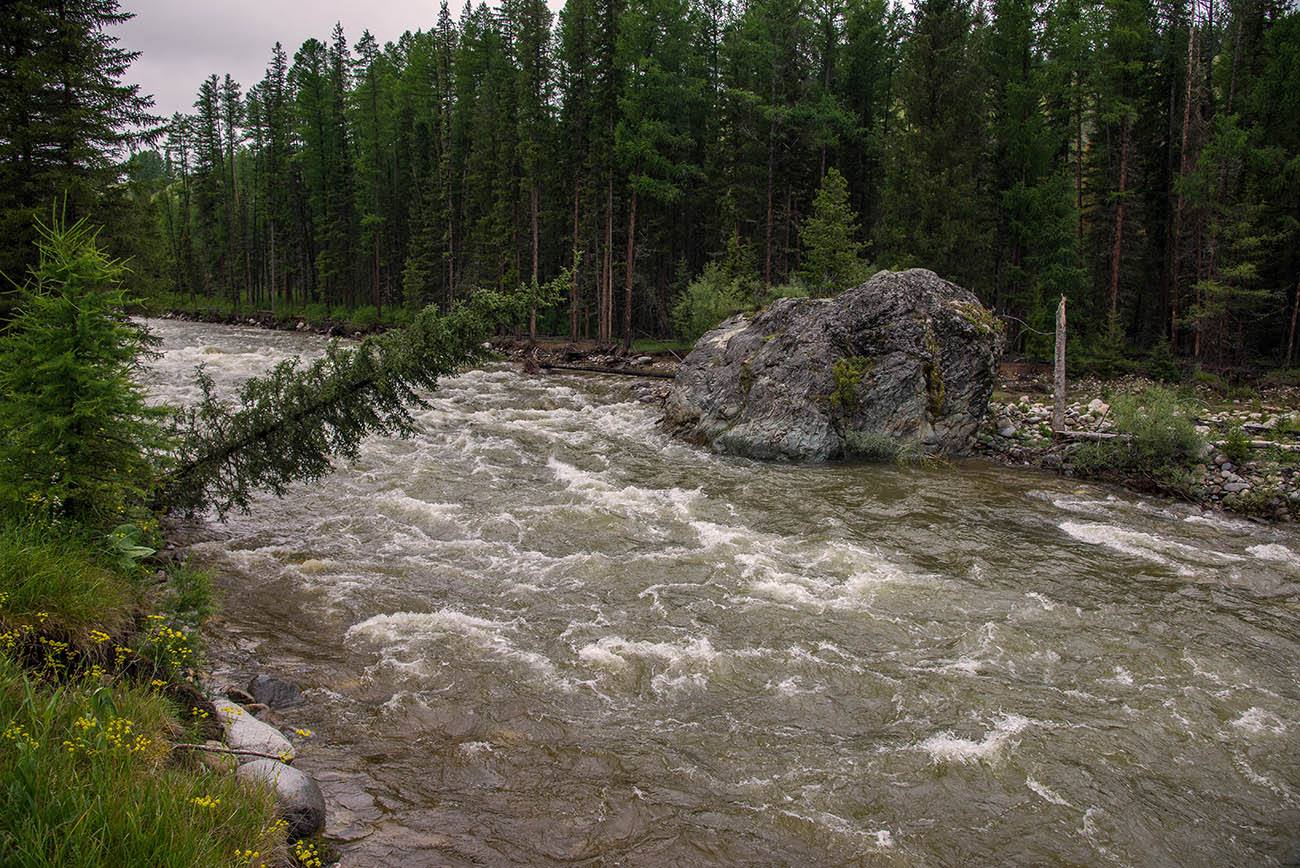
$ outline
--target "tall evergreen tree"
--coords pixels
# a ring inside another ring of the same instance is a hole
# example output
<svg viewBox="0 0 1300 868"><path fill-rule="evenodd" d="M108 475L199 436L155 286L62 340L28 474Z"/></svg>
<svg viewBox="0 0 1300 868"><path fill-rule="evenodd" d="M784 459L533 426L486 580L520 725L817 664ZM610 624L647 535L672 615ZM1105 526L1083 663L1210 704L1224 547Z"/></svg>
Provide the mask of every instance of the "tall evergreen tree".
<svg viewBox="0 0 1300 868"><path fill-rule="evenodd" d="M984 294L990 289L988 230L981 194L985 140L983 102L984 82L973 10L967 0L922 0L915 9L898 79L897 99L903 115L890 132L882 217L876 228L877 244L885 265L921 265Z"/></svg>
<svg viewBox="0 0 1300 868"><path fill-rule="evenodd" d="M35 219L57 207L73 219L90 215L102 189L119 178L122 151L161 135L161 120L150 112L154 100L122 80L139 53L122 50L109 29L133 17L119 10L118 0L9 0L0 14L0 162L0 271L18 281L35 259ZM108 215L94 213L98 221Z"/></svg>

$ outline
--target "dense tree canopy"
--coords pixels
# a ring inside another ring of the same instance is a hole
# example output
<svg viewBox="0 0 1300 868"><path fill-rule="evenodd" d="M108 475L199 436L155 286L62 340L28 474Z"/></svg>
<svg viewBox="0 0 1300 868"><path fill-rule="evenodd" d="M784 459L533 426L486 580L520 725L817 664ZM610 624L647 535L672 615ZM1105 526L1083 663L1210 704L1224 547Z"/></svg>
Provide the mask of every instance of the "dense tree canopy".
<svg viewBox="0 0 1300 868"><path fill-rule="evenodd" d="M42 148L24 150L22 124L60 84L61 62L29 34L56 32L54 5L24 0L25 14L3 24L6 49L31 62L4 65L0 173L23 182L5 186L5 219L15 226L63 190L95 190L122 215L105 236L114 253L136 255L138 291L185 303L274 310L292 307L411 310L571 272L569 293L558 305L530 316L533 328L608 341L671 331L675 301L709 264L743 249L747 280L768 288L825 272L827 257L861 258L862 270L836 264L834 283L875 267L927 266L973 289L1007 319L1021 347L1065 294L1084 337L1138 353L1159 343L1204 364L1282 363L1294 356L1300 216L1300 129L1295 102L1300 13L1275 0L1199 5L1177 0L922 0L909 9L879 0L746 0L571 0L555 18L536 0L466 7L457 22L445 2L432 26L381 46L366 32L351 44L341 28L294 51L275 45L263 80L244 86L217 73L199 84L193 115L173 118L158 159L141 156L112 172L108 156L146 106L131 89L111 84L119 107L79 133L50 122ZM102 31L118 14L111 0L59 5L84 9L82 39L118 74L128 60ZM47 174L26 172L39 153Z"/></svg>

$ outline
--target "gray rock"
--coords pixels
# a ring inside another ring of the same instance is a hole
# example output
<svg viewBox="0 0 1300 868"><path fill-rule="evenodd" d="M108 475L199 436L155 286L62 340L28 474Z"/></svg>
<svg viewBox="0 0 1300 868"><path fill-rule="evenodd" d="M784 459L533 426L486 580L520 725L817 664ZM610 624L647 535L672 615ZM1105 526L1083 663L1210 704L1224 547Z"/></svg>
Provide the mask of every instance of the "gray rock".
<svg viewBox="0 0 1300 868"><path fill-rule="evenodd" d="M999 427L997 431L998 436L1005 438L1009 438L1015 435L1018 429L1014 424L1007 422Z"/></svg>
<svg viewBox="0 0 1300 868"><path fill-rule="evenodd" d="M1238 493L1246 490L1251 487L1246 482L1230 482L1222 485L1222 490L1227 493Z"/></svg>
<svg viewBox="0 0 1300 868"><path fill-rule="evenodd" d="M324 797L317 783L307 774L284 763L267 759L259 759L241 766L236 773L241 779L269 784L274 788L278 815L289 823L289 839L294 840L309 837L320 831L324 824L326 811Z"/></svg>
<svg viewBox="0 0 1300 868"><path fill-rule="evenodd" d="M882 445L897 447L921 446L929 453L964 453L978 428L992 392L1003 345L1003 328L972 294L926 270L914 269L900 273L880 272L864 284L829 299L782 299L753 317L735 316L701 338L683 363L665 403L664 425L680 437L726 452L764 459L825 460L879 451Z"/></svg>
<svg viewBox="0 0 1300 868"><path fill-rule="evenodd" d="M1063 457L1057 453L1049 453L1044 455L1041 461L1042 468L1048 470L1060 470L1063 465Z"/></svg>
<svg viewBox="0 0 1300 868"><path fill-rule="evenodd" d="M277 729L259 720L245 708L223 697L216 697L214 703L218 718L225 729L225 742L231 748L278 756L287 761L291 761L295 755L294 747ZM248 763L251 757L240 756L241 762Z"/></svg>
<svg viewBox="0 0 1300 868"><path fill-rule="evenodd" d="M301 688L293 682L272 676L264 675L257 675L249 682L248 690L255 701L274 709L286 708L301 703L302 699Z"/></svg>

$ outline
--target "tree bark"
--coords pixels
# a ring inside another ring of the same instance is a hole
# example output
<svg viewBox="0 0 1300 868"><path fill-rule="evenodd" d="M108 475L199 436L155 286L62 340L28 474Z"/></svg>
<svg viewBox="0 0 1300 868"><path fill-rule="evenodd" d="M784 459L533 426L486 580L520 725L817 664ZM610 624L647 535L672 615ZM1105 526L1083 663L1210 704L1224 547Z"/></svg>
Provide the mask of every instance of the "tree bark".
<svg viewBox="0 0 1300 868"><path fill-rule="evenodd" d="M1297 314L1300 313L1300 282L1297 282L1295 292L1291 317L1285 365L1288 367L1292 364L1293 355L1295 344L1297 325Z"/></svg>
<svg viewBox="0 0 1300 868"><path fill-rule="evenodd" d="M1119 277L1124 223L1129 142L1129 119L1127 114L1121 122L1121 138L1120 171L1114 240L1113 245L1109 311L1112 323L1117 319Z"/></svg>
<svg viewBox="0 0 1300 868"><path fill-rule="evenodd" d="M632 313L635 243L635 228L638 198L636 190L633 186L629 207L629 215L626 266L625 301L623 329L623 348L625 352L630 350L632 341ZM633 177L640 175L639 165Z"/></svg>
<svg viewBox="0 0 1300 868"><path fill-rule="evenodd" d="M1062 295L1057 309L1055 344L1053 431L1059 434L1063 432L1065 427L1066 387L1066 298Z"/></svg>
<svg viewBox="0 0 1300 868"><path fill-rule="evenodd" d="M1180 303L1180 274L1181 242L1183 229L1184 197L1180 191L1177 198L1171 270L1170 307L1170 349L1172 354L1176 354L1178 350ZM1189 168L1189 158L1188 151L1191 101L1193 89L1195 46L1195 24L1194 17L1189 26L1188 54L1187 62L1185 100L1181 138L1181 152L1179 178L1186 178Z"/></svg>
<svg viewBox="0 0 1300 868"><path fill-rule="evenodd" d="M574 183L573 218L572 279L570 291L570 340L575 343L578 339L579 327L579 231L580 175L575 170Z"/></svg>

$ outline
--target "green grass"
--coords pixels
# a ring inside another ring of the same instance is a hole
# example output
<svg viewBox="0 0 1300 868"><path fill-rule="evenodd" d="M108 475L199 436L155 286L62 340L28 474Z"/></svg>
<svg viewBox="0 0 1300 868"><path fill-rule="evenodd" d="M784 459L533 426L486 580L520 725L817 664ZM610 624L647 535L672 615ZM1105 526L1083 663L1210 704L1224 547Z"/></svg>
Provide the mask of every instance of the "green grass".
<svg viewBox="0 0 1300 868"><path fill-rule="evenodd" d="M641 338L633 341L631 350L635 353L650 354L672 352L683 356L693 348L694 342L675 340L667 340L647 338Z"/></svg>
<svg viewBox="0 0 1300 868"><path fill-rule="evenodd" d="M187 680L198 652L188 635L213 609L207 576L179 564L168 565L169 580L160 586L153 579L154 564L147 568L122 555L109 537L69 531L66 522L52 526L0 524L0 865L38 868L108 866L275 866L290 864L269 792L242 784L233 775L207 773L191 750L172 750L172 744L202 742L188 697L198 698ZM170 696L186 697L182 708Z"/></svg>
<svg viewBox="0 0 1300 868"><path fill-rule="evenodd" d="M53 687L34 679L7 656L0 657L0 825L0 864L36 868L99 868L103 866L270 866L285 853L282 828L276 826L271 798L264 790L247 787L231 774L206 774L188 753L169 750L172 739L194 737L180 729L166 700L148 689L87 678Z"/></svg>
<svg viewBox="0 0 1300 868"><path fill-rule="evenodd" d="M120 637L132 627L142 596L140 585L133 576L104 564L104 556L73 533L29 525L4 528L0 540L0 632L28 625L78 645L89 644L91 630L99 630L113 637Z"/></svg>

